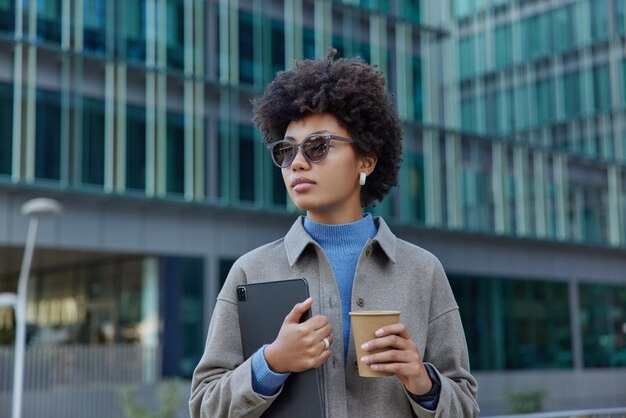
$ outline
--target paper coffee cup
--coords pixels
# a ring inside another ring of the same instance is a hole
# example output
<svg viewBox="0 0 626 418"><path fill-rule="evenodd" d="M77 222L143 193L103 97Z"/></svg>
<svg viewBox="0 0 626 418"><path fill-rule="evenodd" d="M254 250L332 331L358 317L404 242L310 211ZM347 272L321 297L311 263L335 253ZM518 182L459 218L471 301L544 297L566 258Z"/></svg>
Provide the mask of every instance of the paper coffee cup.
<svg viewBox="0 0 626 418"><path fill-rule="evenodd" d="M365 352L361 349L361 345L368 341L375 339L375 331L384 326L399 323L400 317L400 311L359 311L357 312L350 312L351 320L351 326L355 342L359 376L364 377L384 377L394 375L389 373L384 373L373 371L368 364L364 364L360 361L363 356L385 351L385 349L381 349Z"/></svg>

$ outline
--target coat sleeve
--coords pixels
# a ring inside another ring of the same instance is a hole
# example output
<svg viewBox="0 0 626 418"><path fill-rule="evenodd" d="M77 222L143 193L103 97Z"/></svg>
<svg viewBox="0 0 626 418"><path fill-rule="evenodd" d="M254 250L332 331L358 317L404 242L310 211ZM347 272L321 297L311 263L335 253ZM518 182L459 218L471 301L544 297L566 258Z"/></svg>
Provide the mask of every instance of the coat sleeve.
<svg viewBox="0 0 626 418"><path fill-rule="evenodd" d="M271 404L282 391L282 387L277 394L267 397L258 394L252 389L251 358L243 359L241 339L235 294L236 286L241 283L245 283L245 274L235 263L216 302L207 337L204 353L193 374L189 405L191 418L245 417L259 417Z"/></svg>
<svg viewBox="0 0 626 418"><path fill-rule="evenodd" d="M430 362L435 368L441 380L441 390L438 405L436 411L430 411L411 400L411 405L416 416L420 418L435 417L439 418L450 417L478 417L479 409L476 399L477 391L477 382L470 372L468 349L458 308L448 281L441 264L437 262L434 272L430 314L427 342L423 355L424 361Z"/></svg>

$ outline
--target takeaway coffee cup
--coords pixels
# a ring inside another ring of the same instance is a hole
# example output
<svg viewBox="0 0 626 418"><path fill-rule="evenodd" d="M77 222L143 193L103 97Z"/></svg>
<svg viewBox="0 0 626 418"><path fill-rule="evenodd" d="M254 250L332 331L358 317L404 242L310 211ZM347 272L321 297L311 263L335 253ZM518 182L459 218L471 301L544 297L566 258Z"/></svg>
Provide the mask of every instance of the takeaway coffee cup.
<svg viewBox="0 0 626 418"><path fill-rule="evenodd" d="M362 377L381 377L390 376L393 374L378 372L371 370L370 366L361 362L361 357L365 355L377 353L385 350L374 350L365 352L361 349L361 345L366 342L375 339L375 331L384 326L398 323L400 318L400 311L359 311L357 312L350 312L351 320L351 325L355 343L359 375Z"/></svg>

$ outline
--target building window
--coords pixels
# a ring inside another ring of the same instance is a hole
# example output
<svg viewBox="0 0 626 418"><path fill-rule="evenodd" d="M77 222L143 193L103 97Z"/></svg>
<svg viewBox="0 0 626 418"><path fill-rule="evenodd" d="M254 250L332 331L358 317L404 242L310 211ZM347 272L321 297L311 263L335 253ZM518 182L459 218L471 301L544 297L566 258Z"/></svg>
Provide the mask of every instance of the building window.
<svg viewBox="0 0 626 418"><path fill-rule="evenodd" d="M163 352L163 376L179 376L190 379L196 366L201 358L204 348L204 312L203 307L204 297L204 261L200 258L174 257L165 257L160 260L159 269L161 277L161 317L164 325L162 338Z"/></svg>
<svg viewBox="0 0 626 418"><path fill-rule="evenodd" d="M626 287L621 286L598 284L581 284L579 288L580 298L580 318L582 330L583 348L583 359L584 367L626 367Z"/></svg>
<svg viewBox="0 0 626 418"><path fill-rule="evenodd" d="M572 32L573 10L572 6L557 8L553 13L552 18L552 27L553 49L555 53L561 53L569 50L572 46L573 37Z"/></svg>
<svg viewBox="0 0 626 418"><path fill-rule="evenodd" d="M608 9L608 5L606 0L590 0L589 8L591 12L591 34L593 42L604 41L608 39L608 15L607 17Z"/></svg>
<svg viewBox="0 0 626 418"><path fill-rule="evenodd" d="M220 290L223 286L225 282L232 267L233 266L237 259L235 258L220 258L219 262L220 288Z"/></svg>
<svg viewBox="0 0 626 418"><path fill-rule="evenodd" d="M565 117L569 119L579 118L582 114L582 110L580 82L580 73L577 71L565 74L562 79L564 96Z"/></svg>
<svg viewBox="0 0 626 418"><path fill-rule="evenodd" d="M104 136L105 126L104 101L84 98L82 110L82 182L86 184L99 185L104 185Z"/></svg>
<svg viewBox="0 0 626 418"><path fill-rule="evenodd" d="M239 125L239 200L253 202L255 199L255 180L256 176L255 163L255 151L254 130L252 126L248 125Z"/></svg>
<svg viewBox="0 0 626 418"><path fill-rule="evenodd" d="M423 105L422 82L422 65L420 57L412 57L413 63L412 69L413 75L413 118L415 122L419 123L423 123Z"/></svg>
<svg viewBox="0 0 626 418"><path fill-rule="evenodd" d="M536 119L539 127L545 125L553 121L555 116L555 107L553 102L555 97L554 84L551 79L545 79L541 80L538 80L535 85L536 113Z"/></svg>
<svg viewBox="0 0 626 418"><path fill-rule="evenodd" d="M60 180L61 135L60 131L61 127L61 114L60 93L37 89L36 96L37 103L36 116L36 138L35 161L35 177L39 179L54 180Z"/></svg>
<svg viewBox="0 0 626 418"><path fill-rule="evenodd" d="M37 1L37 33L38 39L56 43L61 43L61 25L62 21L61 16L61 0L49 0L45 1ZM24 2L24 6L25 12L28 8L28 2Z"/></svg>
<svg viewBox="0 0 626 418"><path fill-rule="evenodd" d="M183 115L178 113L167 113L167 140L166 163L166 174L167 192L171 194L184 194L185 172L184 168L185 160L185 142L184 119Z"/></svg>
<svg viewBox="0 0 626 418"><path fill-rule="evenodd" d="M408 157L409 183L410 203L411 211L410 216L412 221L422 224L425 222L425 192L424 169L424 155L411 153Z"/></svg>
<svg viewBox="0 0 626 418"><path fill-rule="evenodd" d="M254 52L254 30L252 14L240 10L239 15L239 82L253 84L254 82L255 67Z"/></svg>
<svg viewBox="0 0 626 418"><path fill-rule="evenodd" d="M468 97L461 100L461 130L472 133L476 132L476 100L472 97Z"/></svg>
<svg viewBox="0 0 626 418"><path fill-rule="evenodd" d="M609 71L607 63L593 68L593 72L594 104L595 111L600 112L604 112L610 110L611 104L611 100L610 93L611 91L609 79Z"/></svg>
<svg viewBox="0 0 626 418"><path fill-rule="evenodd" d="M145 190L146 168L146 130L145 109L140 107L128 106L126 113L127 118L126 123L126 186L128 189Z"/></svg>
<svg viewBox="0 0 626 418"><path fill-rule="evenodd" d="M287 193L282 175L282 170L276 167L272 163L271 171L272 193L272 201L274 205L285 207L287 202ZM266 158L270 158L268 154Z"/></svg>
<svg viewBox="0 0 626 418"><path fill-rule="evenodd" d="M184 53L185 49L184 36L184 3L180 0L168 0L167 7L167 63L170 68L178 69L180 70L184 69Z"/></svg>
<svg viewBox="0 0 626 418"><path fill-rule="evenodd" d="M112 6L104 0L83 0L83 9L84 33L83 37L84 49L93 53L96 53L101 55L105 53L106 45L106 22L107 8Z"/></svg>
<svg viewBox="0 0 626 418"><path fill-rule="evenodd" d="M501 69L510 65L512 61L512 31L510 25L504 25L495 28L494 40L495 44L494 53L495 51L495 65L497 69Z"/></svg>
<svg viewBox="0 0 626 418"><path fill-rule="evenodd" d="M564 283L532 280L467 277L450 275L450 283L460 308L460 312L467 340L473 370L552 369L568 368L572 367L571 333L569 319L568 285Z"/></svg>
<svg viewBox="0 0 626 418"><path fill-rule="evenodd" d="M12 159L12 146L13 134L12 130L13 118L13 96L12 85L4 83L0 83L0 109L4 109L0 113L0 175L11 175Z"/></svg>
<svg viewBox="0 0 626 418"><path fill-rule="evenodd" d="M119 37L118 43L123 51L118 51L117 56L131 60L145 61L146 55L146 9L145 0L126 0L128 1L116 3L120 5L118 12L118 22L123 25L117 32Z"/></svg>
<svg viewBox="0 0 626 418"><path fill-rule="evenodd" d="M470 37L461 38L459 42L459 72L461 80L474 76L474 41L473 37L469 36Z"/></svg>
<svg viewBox="0 0 626 418"><path fill-rule="evenodd" d="M15 0L0 0L0 32L7 32L12 33L15 28Z"/></svg>
<svg viewBox="0 0 626 418"><path fill-rule="evenodd" d="M613 7L614 23L615 31L618 36L623 36L625 33L625 23L624 19L626 18L626 5L623 0L614 0Z"/></svg>
<svg viewBox="0 0 626 418"><path fill-rule="evenodd" d="M306 27L303 27L303 59L315 59L315 43L314 30Z"/></svg>
<svg viewBox="0 0 626 418"><path fill-rule="evenodd" d="M276 73L285 69L285 33L284 22L276 20L271 20L271 45L268 46L271 48L272 76L272 80L276 74Z"/></svg>

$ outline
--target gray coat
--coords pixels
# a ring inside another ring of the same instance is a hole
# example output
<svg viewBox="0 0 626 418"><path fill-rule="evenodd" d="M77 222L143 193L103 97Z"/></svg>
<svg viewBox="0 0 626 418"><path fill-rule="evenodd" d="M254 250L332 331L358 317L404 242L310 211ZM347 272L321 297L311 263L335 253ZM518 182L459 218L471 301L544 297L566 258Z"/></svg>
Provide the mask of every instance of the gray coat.
<svg viewBox="0 0 626 418"><path fill-rule="evenodd" d="M434 364L442 383L439 403L436 412L424 409L410 398L398 378L359 378L354 343L351 336L346 366L344 362L341 301L331 265L320 247L303 228L302 217L298 219L284 238L256 249L243 256L234 264L218 297L208 333L204 354L194 373L189 404L192 417L259 417L277 396L265 397L254 393L251 382L251 358L243 359L237 312L236 286L244 283L304 277L308 279L311 296L315 299L311 313L326 315L332 325L333 355L322 367L322 392L327 418L370 417L431 417L473 417L479 414L476 400L477 384L470 372L467 347L457 306L441 264L432 254L395 236L381 218L374 218L378 225L378 234L366 243L358 260L353 287L351 310L401 310L401 323L406 325L424 360Z"/></svg>

